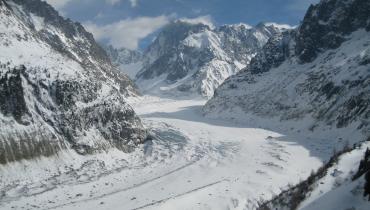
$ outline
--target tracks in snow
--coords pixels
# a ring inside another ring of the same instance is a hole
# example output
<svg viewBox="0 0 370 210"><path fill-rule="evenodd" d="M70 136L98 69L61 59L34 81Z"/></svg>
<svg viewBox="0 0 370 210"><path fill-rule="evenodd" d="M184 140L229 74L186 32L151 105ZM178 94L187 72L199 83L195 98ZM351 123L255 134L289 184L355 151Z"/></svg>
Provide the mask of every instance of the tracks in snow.
<svg viewBox="0 0 370 210"><path fill-rule="evenodd" d="M76 204L86 202L95 200L103 198L109 196L119 193L131 190L142 186L160 179L173 174L192 165L198 161L199 160L196 160L182 166L166 173L160 176L155 177L151 179L138 183L126 188L116 190L109 193L107 193L97 196L89 198L76 201L73 201L68 203L62 204L48 208L47 209L47 210L56 209L58 208Z"/></svg>
<svg viewBox="0 0 370 210"><path fill-rule="evenodd" d="M226 179L222 179L224 180L221 180L198 187L183 193L178 194L173 196L162 199L148 204L132 209L134 210L138 210L142 209L159 204L163 203L169 200L178 198L201 190L218 184L223 182L227 182L230 180Z"/></svg>

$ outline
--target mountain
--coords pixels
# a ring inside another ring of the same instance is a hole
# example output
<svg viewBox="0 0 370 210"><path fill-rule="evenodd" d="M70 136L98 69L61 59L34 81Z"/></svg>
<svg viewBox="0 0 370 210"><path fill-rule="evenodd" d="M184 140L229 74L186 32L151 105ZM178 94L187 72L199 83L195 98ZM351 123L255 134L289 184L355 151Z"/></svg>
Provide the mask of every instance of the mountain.
<svg viewBox="0 0 370 210"><path fill-rule="evenodd" d="M143 67L136 76L136 82L141 89L145 92L164 94L180 95L187 94L197 94L207 97L211 97L215 89L227 78L246 66L259 50L260 51L269 38L281 33L283 31L287 30L286 26L269 23L270 24L258 24L255 28L244 24L230 25L226 25L213 29L207 25L201 24L193 24L179 20L171 23L165 27L159 34L155 40L144 53Z"/></svg>
<svg viewBox="0 0 370 210"><path fill-rule="evenodd" d="M141 68L142 68L144 56L142 52L136 50L132 50L125 48L121 48L117 49L115 48L111 45L103 45L103 47L107 53L108 56L114 65L118 67L121 71L128 75L131 79L135 79L136 75Z"/></svg>
<svg viewBox="0 0 370 210"><path fill-rule="evenodd" d="M370 2L365 0L323 0L318 4L310 7L307 12L302 23L297 29L279 34L268 41L261 52L255 56L247 67L234 76L228 79L216 90L213 98L209 100L203 109L205 114L210 117L225 118L246 121L252 116L257 116L264 119L275 120L282 125L290 122L297 128L310 129L313 133L326 132L330 137L346 135L350 141L356 142L370 135L370 70Z"/></svg>
<svg viewBox="0 0 370 210"><path fill-rule="evenodd" d="M144 141L146 137L146 131L132 108L126 103L125 98L131 95L136 95L136 91L131 80L125 75L119 72L111 63L105 52L95 41L92 35L85 30L81 24L63 18L48 4L39 0L0 0L0 27L1 31L0 52L0 99L0 164L25 159L30 159L41 156L51 156L62 150L73 150L80 154L89 154L112 148L117 148L124 151L129 151L136 145Z"/></svg>

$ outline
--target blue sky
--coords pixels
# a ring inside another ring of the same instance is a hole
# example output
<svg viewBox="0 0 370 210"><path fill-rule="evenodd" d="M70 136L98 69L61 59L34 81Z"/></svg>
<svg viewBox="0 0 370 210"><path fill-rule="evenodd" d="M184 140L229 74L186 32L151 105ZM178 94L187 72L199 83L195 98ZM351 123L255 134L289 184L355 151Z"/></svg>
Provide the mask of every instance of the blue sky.
<svg viewBox="0 0 370 210"><path fill-rule="evenodd" d="M157 31L171 20L178 19L182 19L194 22L202 22L216 26L224 24L243 23L251 25L255 25L260 22L270 22L283 23L293 25L297 25L303 17L308 7L311 3L317 3L319 0L46 0L61 12L65 16L77 21L81 22L94 34L95 38L101 41L109 43L117 47L124 47L132 49L142 48L148 45Z"/></svg>

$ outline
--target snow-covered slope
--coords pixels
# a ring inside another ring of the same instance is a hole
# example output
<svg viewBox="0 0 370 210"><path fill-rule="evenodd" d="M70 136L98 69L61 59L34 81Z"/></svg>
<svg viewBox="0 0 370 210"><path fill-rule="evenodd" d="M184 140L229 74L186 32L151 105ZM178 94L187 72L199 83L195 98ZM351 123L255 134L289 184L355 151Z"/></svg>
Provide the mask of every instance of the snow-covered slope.
<svg viewBox="0 0 370 210"><path fill-rule="evenodd" d="M135 79L137 74L142 67L143 63L143 56L142 52L136 50L132 50L124 48L121 48L117 49L110 45L106 46L103 46L113 64L118 67L121 71L128 75L131 79Z"/></svg>
<svg viewBox="0 0 370 210"><path fill-rule="evenodd" d="M278 26L275 24L258 24L255 28L244 24L230 25L225 25L212 30L209 26L201 24L192 24L180 21L176 21L165 27L145 53L144 65L142 70L138 73L136 82L144 92L176 94L181 95L195 93L207 97L211 97L215 89L227 78L246 66L254 55L262 48L269 38L286 30L283 26Z"/></svg>
<svg viewBox="0 0 370 210"><path fill-rule="evenodd" d="M364 143L362 147L354 150L341 156L337 164L327 170L327 174L322 179L318 180L314 189L304 201L300 204L299 209L305 210L326 209L335 209L337 210L344 209L368 210L370 206L370 201L364 192L366 183L367 181L365 177L370 175L369 169L359 177L353 177L359 169L360 163L363 159L362 158L369 153L369 143ZM369 157L367 157L367 163L369 166Z"/></svg>
<svg viewBox="0 0 370 210"><path fill-rule="evenodd" d="M204 113L210 117L233 118L241 121L251 119L246 116L259 116L265 118L279 120L281 125L285 122L295 123L301 129L308 129L314 132L324 131L333 135L337 133L352 133L354 137L350 141L359 141L369 136L370 120L370 64L369 60L370 52L370 2L359 0L325 0L316 5L310 7L301 26L295 30L286 32L272 38L264 47L263 51L257 55L245 69L228 79L215 91L215 95L204 107Z"/></svg>
<svg viewBox="0 0 370 210"><path fill-rule="evenodd" d="M86 32L80 24L63 18L48 4L39 0L0 0L0 53L0 158L0 162L5 163L25 159L30 159L43 155L52 155L63 149L71 148L81 154L91 153L115 147L125 151L144 140L146 132L132 108L125 101L125 96L132 95L136 92L127 76L120 73L112 66L106 54L97 44L90 33Z"/></svg>
<svg viewBox="0 0 370 210"><path fill-rule="evenodd" d="M369 196L365 192L367 181L365 177L370 175L369 168L365 168L364 166L368 167L370 159L369 142L365 142L360 146L353 149L347 147L346 151L341 154L334 154L330 161L322 167L316 172L311 174L308 178L297 185L285 190L271 200L262 204L259 208L259 210L269 210L273 209L286 210L302 209L303 210L315 210L319 209L332 210L344 210L348 209L365 210L369 209L370 203L367 198Z"/></svg>

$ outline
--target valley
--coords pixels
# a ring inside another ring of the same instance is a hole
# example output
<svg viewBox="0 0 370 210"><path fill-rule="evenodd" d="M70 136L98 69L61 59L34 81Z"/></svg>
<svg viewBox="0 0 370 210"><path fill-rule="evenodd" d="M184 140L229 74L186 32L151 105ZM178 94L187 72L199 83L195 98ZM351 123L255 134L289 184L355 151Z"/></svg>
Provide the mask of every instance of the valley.
<svg viewBox="0 0 370 210"><path fill-rule="evenodd" d="M205 118L200 111L205 99L172 99L149 96L131 99L131 104L142 119L145 126L150 128L154 139L145 143L131 154L125 154L119 151L111 151L102 156L77 157L70 154L62 154L57 158L45 159L39 162L29 161L26 168L37 171L51 170L36 180L31 180L27 175L16 178L6 173L7 167L0 166L2 177L1 189L6 189L3 193L0 209L75 209L86 209L98 206L104 209L243 209L255 208L258 202L280 192L288 183L295 184L309 175L311 171L319 167L332 151L332 145L323 145L322 141L306 134L279 133L261 128L254 120L255 126L247 126L233 122ZM54 172L47 166L53 162L59 162L59 168L55 167ZM74 166L68 165L69 159L79 159L79 161L74 160ZM303 143L309 141L311 145L307 148ZM70 167L74 170L68 170L64 167Z"/></svg>
<svg viewBox="0 0 370 210"><path fill-rule="evenodd" d="M241 9L234 1L231 15L237 15L236 20L225 17L216 19L200 10L189 10L187 15L176 14L172 6L158 2L166 11L153 16L142 9L142 0L69 1L39 0L0 0L0 210L84 210L88 209L121 210L145 209L166 210L369 210L370 195L370 0L322 0L304 7L295 18L285 15L298 0L287 1L279 9L280 15L262 18L258 12L249 18L244 9L260 4L249 3ZM240 21L250 20L253 26ZM147 16L135 16L137 12ZM221 8L229 6L216 4ZM288 23L276 23L269 20Z"/></svg>

